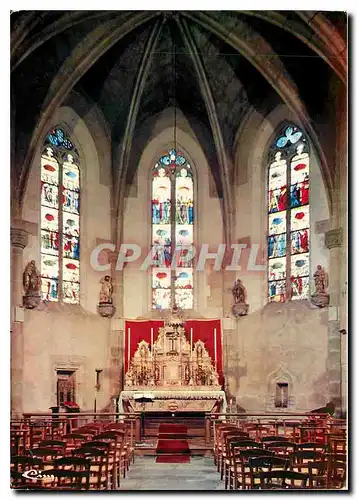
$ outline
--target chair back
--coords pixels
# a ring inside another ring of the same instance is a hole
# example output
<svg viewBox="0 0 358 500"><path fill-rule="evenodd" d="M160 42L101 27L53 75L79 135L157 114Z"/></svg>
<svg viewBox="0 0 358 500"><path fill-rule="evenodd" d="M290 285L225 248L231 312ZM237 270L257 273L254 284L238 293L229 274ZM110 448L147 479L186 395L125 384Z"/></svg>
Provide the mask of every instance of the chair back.
<svg viewBox="0 0 358 500"><path fill-rule="evenodd" d="M276 489L280 490L289 489L303 489L307 487L308 475L303 473L290 471L286 470L270 470L272 471L259 472L259 474L261 489Z"/></svg>

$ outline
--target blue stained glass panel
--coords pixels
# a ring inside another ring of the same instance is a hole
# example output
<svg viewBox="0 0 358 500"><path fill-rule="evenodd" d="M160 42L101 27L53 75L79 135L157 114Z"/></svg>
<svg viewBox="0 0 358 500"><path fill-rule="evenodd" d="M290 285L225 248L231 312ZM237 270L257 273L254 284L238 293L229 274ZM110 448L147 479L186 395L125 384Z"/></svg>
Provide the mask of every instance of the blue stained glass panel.
<svg viewBox="0 0 358 500"><path fill-rule="evenodd" d="M153 268L152 271L152 283L153 288L170 289L171 283L171 270L167 268L163 267L165 268Z"/></svg>
<svg viewBox="0 0 358 500"><path fill-rule="evenodd" d="M282 280L286 278L286 257L279 257L281 258L277 258L271 259L269 261L269 272L268 277L269 281L276 280Z"/></svg>
<svg viewBox="0 0 358 500"><path fill-rule="evenodd" d="M301 254L296 254L291 256L291 276L293 277L308 276L309 274L309 253L307 253L300 255Z"/></svg>
<svg viewBox="0 0 358 500"><path fill-rule="evenodd" d="M47 301L57 301L58 299L58 280L56 279L49 279L42 277L41 292L42 290L42 300Z"/></svg>
<svg viewBox="0 0 358 500"><path fill-rule="evenodd" d="M286 293L286 282L282 280L283 281L275 281L269 282L269 301L272 302L283 302L285 301Z"/></svg>
<svg viewBox="0 0 358 500"><path fill-rule="evenodd" d="M269 235L284 233L286 232L286 211L282 211L282 212L271 214L269 216Z"/></svg>
<svg viewBox="0 0 358 500"><path fill-rule="evenodd" d="M309 251L309 229L303 229L305 230L295 231L291 232L291 254L305 253Z"/></svg>
<svg viewBox="0 0 358 500"><path fill-rule="evenodd" d="M307 277L295 277L291 278L292 298L292 300L300 300L305 299L309 297L309 276L305 276Z"/></svg>
<svg viewBox="0 0 358 500"><path fill-rule="evenodd" d="M58 186L51 184L46 183L42 183L41 192L41 205L48 207L55 208L59 207L58 206Z"/></svg>
<svg viewBox="0 0 358 500"><path fill-rule="evenodd" d="M41 253L58 256L59 251L59 233L56 231L51 231L41 230Z"/></svg>
<svg viewBox="0 0 358 500"><path fill-rule="evenodd" d="M64 234L67 234L73 236L79 237L79 216L75 214L65 213L63 215L63 230Z"/></svg>
<svg viewBox="0 0 358 500"><path fill-rule="evenodd" d="M63 256L72 259L79 260L80 252L80 245L79 238L72 236L67 235L63 235Z"/></svg>
<svg viewBox="0 0 358 500"><path fill-rule="evenodd" d="M63 198L63 204L62 206L64 211L72 213L79 214L80 204L79 193L71 190L64 189L62 194Z"/></svg>
<svg viewBox="0 0 358 500"><path fill-rule="evenodd" d="M272 236L272 235L268 237L268 258L271 258L282 257L286 255L286 235L285 233L277 236Z"/></svg>

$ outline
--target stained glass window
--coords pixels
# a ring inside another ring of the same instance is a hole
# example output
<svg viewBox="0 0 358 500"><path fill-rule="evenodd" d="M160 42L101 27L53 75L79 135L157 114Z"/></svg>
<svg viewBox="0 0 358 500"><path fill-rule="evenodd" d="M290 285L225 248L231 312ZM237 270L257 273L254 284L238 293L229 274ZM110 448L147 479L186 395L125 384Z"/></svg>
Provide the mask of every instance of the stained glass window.
<svg viewBox="0 0 358 500"><path fill-rule="evenodd" d="M47 136L41 158L41 257L42 299L48 301L61 301L74 304L79 303L79 297L80 277L79 273L80 259L80 171L77 150L61 128L56 128Z"/></svg>
<svg viewBox="0 0 358 500"><path fill-rule="evenodd" d="M154 264L152 271L152 308L161 310L171 308L175 305L182 309L193 309L193 242L194 206L194 193L193 174L191 166L182 154L173 149L161 157L153 169L152 177L152 256Z"/></svg>
<svg viewBox="0 0 358 500"><path fill-rule="evenodd" d="M268 293L269 301L284 301L290 298L294 300L307 298L309 294L309 236L310 224L309 201L309 150L308 143L303 133L297 126L287 125L275 140L270 152L268 175Z"/></svg>

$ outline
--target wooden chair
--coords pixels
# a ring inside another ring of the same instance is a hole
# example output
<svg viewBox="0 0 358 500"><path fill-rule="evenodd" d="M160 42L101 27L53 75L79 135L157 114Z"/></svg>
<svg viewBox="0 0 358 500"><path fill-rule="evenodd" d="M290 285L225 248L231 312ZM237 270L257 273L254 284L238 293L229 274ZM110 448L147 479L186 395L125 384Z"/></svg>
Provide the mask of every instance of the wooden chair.
<svg viewBox="0 0 358 500"><path fill-rule="evenodd" d="M88 466L88 470L82 470L74 469L76 470L62 469L52 469L47 471L48 475L52 476L51 480L47 482L46 487L47 490L71 491L90 490L90 471Z"/></svg>
<svg viewBox="0 0 358 500"><path fill-rule="evenodd" d="M296 444L292 442L286 441L276 441L272 442L269 442L265 443L265 448L275 452L278 456L290 457L289 456L290 454L295 451L296 447Z"/></svg>
<svg viewBox="0 0 358 500"><path fill-rule="evenodd" d="M296 451L304 450L308 450L317 451L323 454L327 452L329 446L323 443L307 442L305 443L296 444Z"/></svg>
<svg viewBox="0 0 358 500"><path fill-rule="evenodd" d="M233 479L232 483L229 475L229 489L248 489L251 484L250 474L250 470L248 465L249 459L259 457L270 457L274 456L273 452L258 447L250 448L235 448L232 454L232 463L231 472Z"/></svg>
<svg viewBox="0 0 358 500"><path fill-rule="evenodd" d="M328 462L327 471L327 489L342 489L346 487L346 467L347 469L346 460L346 454L334 453L328 453L327 458Z"/></svg>
<svg viewBox="0 0 358 500"><path fill-rule="evenodd" d="M235 434L228 434L224 436L224 445L220 455L219 460L221 461L220 466L220 478L223 479L226 475L226 471L229 466L230 468L231 460L231 449L232 451L231 443L235 442L237 445L242 442L245 444L248 443L255 443L254 441L246 436L241 435L240 431L236 431Z"/></svg>
<svg viewBox="0 0 358 500"><path fill-rule="evenodd" d="M304 489L307 487L308 475L303 473L285 470L270 470L272 471L259 472L260 486L261 489L279 490L294 489Z"/></svg>
<svg viewBox="0 0 358 500"><path fill-rule="evenodd" d="M289 460L284 458L278 457L274 455L269 456L264 456L248 457L248 473L244 472L249 476L249 482L248 489L256 489L260 488L261 484L260 475L261 472L270 472L273 470L287 470L289 466ZM247 481L245 481L246 487L247 485Z"/></svg>
<svg viewBox="0 0 358 500"><path fill-rule="evenodd" d="M214 461L217 466L217 471L220 472L221 462L221 455L224 450L225 444L225 438L224 440L225 435L230 433L240 432L236 426L225 424L218 424L214 423Z"/></svg>
<svg viewBox="0 0 358 500"><path fill-rule="evenodd" d="M290 454L290 461L291 467L296 464L303 464L309 462L314 462L323 461L325 457L324 453L322 451L310 450L296 450Z"/></svg>
<svg viewBox="0 0 358 500"><path fill-rule="evenodd" d="M248 440L252 441L247 435L247 434L242 431L234 430L225 430L220 433L220 439L218 449L218 470L221 475L221 479L223 479L224 471L225 461L229 459L230 450L229 445L230 440L236 439L237 440Z"/></svg>
<svg viewBox="0 0 358 500"><path fill-rule="evenodd" d="M290 470L297 472L308 474L308 488L315 489L327 489L327 460L320 460L318 461L310 461L291 463ZM314 453L313 451L308 453Z"/></svg>
<svg viewBox="0 0 358 500"><path fill-rule="evenodd" d="M124 462L123 473L124 478L126 474L126 470L129 470L130 462L134 463L134 450L135 450L133 437L131 434L131 429L127 425L117 424L112 424L105 428L104 432L116 432L123 442L122 445L123 450L122 451L124 459L123 464Z"/></svg>
<svg viewBox="0 0 358 500"><path fill-rule="evenodd" d="M258 443L252 439L243 439L239 440L235 437L228 441L228 451L227 458L224 463L224 468L223 473L225 484L225 490L230 485L233 477L234 485L234 489L237 489L238 483L238 477L240 473L237 465L240 459L241 451L253 449L262 449L261 443Z"/></svg>
<svg viewBox="0 0 358 500"><path fill-rule="evenodd" d="M19 488L24 489L27 485L31 485L35 484L33 479L23 477L23 473L31 470L39 471L43 470L43 461L39 458L24 455L18 456L11 456L10 464L11 478L11 488Z"/></svg>
<svg viewBox="0 0 358 500"><path fill-rule="evenodd" d="M89 444L98 448L97 442L102 441L109 444L109 473L113 475L112 485L112 489L119 488L120 484L120 476L122 472L125 478L126 464L126 453L123 448L124 442L124 434L120 433L117 431L109 431L96 435L96 441Z"/></svg>
<svg viewBox="0 0 358 500"><path fill-rule="evenodd" d="M93 447L87 445L73 451L73 457L80 457L89 459L91 463L90 468L89 490L108 490L109 488L108 456L108 449L101 449Z"/></svg>
<svg viewBox="0 0 358 500"><path fill-rule="evenodd" d="M54 461L58 459L63 457L65 452L63 448L41 447L37 448L33 448L32 450L29 450L29 455L33 457L40 458L43 462L44 466L44 470L52 468Z"/></svg>
<svg viewBox="0 0 358 500"><path fill-rule="evenodd" d="M266 436L262 437L261 441L262 443L279 442L279 441L284 442L291 442L287 439L288 438L284 436L268 435L270 436Z"/></svg>

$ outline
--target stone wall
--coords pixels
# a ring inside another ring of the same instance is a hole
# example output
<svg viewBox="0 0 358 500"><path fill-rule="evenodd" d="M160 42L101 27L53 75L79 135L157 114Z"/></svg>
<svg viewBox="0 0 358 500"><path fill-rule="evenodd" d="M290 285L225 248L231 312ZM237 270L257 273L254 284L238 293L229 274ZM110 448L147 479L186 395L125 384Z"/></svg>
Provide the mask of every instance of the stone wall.
<svg viewBox="0 0 358 500"><path fill-rule="evenodd" d="M308 301L293 301L295 302L269 304L260 310L234 321L234 329L228 332L224 340L224 353L226 357L227 373L230 394L236 398L236 402L248 411L261 410L276 411L273 403L276 382L285 382L289 383L289 405L286 411L303 411L323 406L327 401L326 359L327 355L327 310L313 309Z"/></svg>
<svg viewBox="0 0 358 500"><path fill-rule="evenodd" d="M56 404L56 369L76 370L76 399L83 410L93 410L95 393L96 369L102 369L100 390L97 394L97 409L104 408L108 403L111 395L109 365L110 356L111 320L98 316L97 309L101 278L105 273L94 270L90 264L90 256L99 241L110 241L111 235L111 180L110 146L103 127L93 110L89 111L87 116L80 118L72 108L63 105L54 116L48 130L59 125L72 132L71 139L79 150L81 171L80 268L80 305L52 303L43 303L35 310L25 310L22 327L24 358L22 393L23 411L48 411L49 407ZM40 269L40 163L41 149L39 148L31 168L23 205L22 218L30 229L28 244L23 252L23 269L32 258ZM98 150L107 151L107 155L97 155Z"/></svg>

